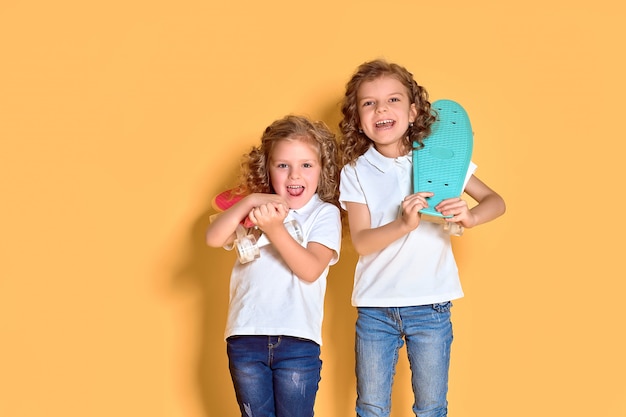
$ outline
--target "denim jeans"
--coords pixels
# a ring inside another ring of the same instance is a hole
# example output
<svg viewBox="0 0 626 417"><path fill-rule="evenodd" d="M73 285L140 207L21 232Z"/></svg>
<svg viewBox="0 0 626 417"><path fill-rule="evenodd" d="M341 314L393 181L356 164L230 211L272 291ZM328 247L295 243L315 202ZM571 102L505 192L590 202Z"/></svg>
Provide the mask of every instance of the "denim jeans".
<svg viewBox="0 0 626 417"><path fill-rule="evenodd" d="M358 308L358 316L356 326L356 347L357 399L356 411L358 417L388 417L391 409L391 393L399 349L406 343L412 378L412 387L414 394L413 413L419 417L447 417L448 374L450 361L450 350L453 337L450 310L452 303L447 302L439 304L398 308L374 307Z"/></svg>
<svg viewBox="0 0 626 417"><path fill-rule="evenodd" d="M284 336L234 336L227 339L227 351L229 359L229 367L242 417L310 417L314 415L313 408L319 384L322 362L320 358L320 346L311 340Z"/></svg>

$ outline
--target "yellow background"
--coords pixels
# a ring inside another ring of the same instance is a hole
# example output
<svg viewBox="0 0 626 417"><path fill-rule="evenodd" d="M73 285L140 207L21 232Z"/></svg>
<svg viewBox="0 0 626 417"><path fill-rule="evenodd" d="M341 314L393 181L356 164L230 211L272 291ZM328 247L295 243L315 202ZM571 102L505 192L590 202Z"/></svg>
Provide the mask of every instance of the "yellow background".
<svg viewBox="0 0 626 417"><path fill-rule="evenodd" d="M454 240L466 296L452 309L455 331L450 388L450 414L455 417L578 416L626 416L623 241L624 133L624 9L617 0L579 1L312 1L52 1L2 0L0 8L0 417L234 417L237 411L222 338L233 253L204 247L203 238L213 195L233 184L241 154L247 151L270 121L292 112L324 120L336 131L344 84L358 64L380 56L407 66L434 99L449 98L461 102L470 114L475 134L476 174L504 196L509 207L505 216ZM323 374L315 413L320 417L353 416L355 392L353 342L355 311L349 304L355 253L346 243L340 263L330 271L324 329ZM393 417L410 416L411 399L408 362L401 358L393 394Z"/></svg>

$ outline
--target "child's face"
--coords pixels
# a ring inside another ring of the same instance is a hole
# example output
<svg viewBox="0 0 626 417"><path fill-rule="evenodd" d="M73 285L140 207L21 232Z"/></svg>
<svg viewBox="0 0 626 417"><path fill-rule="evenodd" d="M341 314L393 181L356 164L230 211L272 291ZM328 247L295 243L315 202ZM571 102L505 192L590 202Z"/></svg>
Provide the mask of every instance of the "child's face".
<svg viewBox="0 0 626 417"><path fill-rule="evenodd" d="M321 172L321 161L316 147L300 140L282 140L275 144L269 163L270 180L276 193L285 199L290 209L298 209L304 206L313 196L316 192Z"/></svg>
<svg viewBox="0 0 626 417"><path fill-rule="evenodd" d="M360 121L360 127L363 131L374 143L379 152L388 157L399 157L408 151L402 148L402 140L407 131L410 122L414 122L417 112L415 104L410 101L406 87L396 78L388 76L384 76L370 81L363 82L357 90L357 105Z"/></svg>

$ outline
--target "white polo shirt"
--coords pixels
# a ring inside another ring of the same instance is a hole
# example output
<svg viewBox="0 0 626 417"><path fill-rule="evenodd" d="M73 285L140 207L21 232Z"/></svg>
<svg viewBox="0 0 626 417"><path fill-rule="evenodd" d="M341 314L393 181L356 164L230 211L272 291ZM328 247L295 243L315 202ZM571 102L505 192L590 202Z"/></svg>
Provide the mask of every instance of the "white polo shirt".
<svg viewBox="0 0 626 417"><path fill-rule="evenodd" d="M236 261L231 275L229 308L225 333L225 338L235 335L281 335L305 338L322 345L322 327L326 281L330 266L338 262L341 242L341 222L339 209L333 205L322 201L316 194L305 206L297 210L290 210L287 220L295 219L299 222L303 232L303 247L310 242L317 242L333 250L334 255L329 265L315 282L307 282L300 279L290 270L273 246L269 244L260 248L260 257L252 262L242 264Z"/></svg>
<svg viewBox="0 0 626 417"><path fill-rule="evenodd" d="M380 251L372 254L360 257L356 267L352 297L352 305L359 307L398 307L433 304L460 298L463 294L448 232L439 224L422 221L417 228ZM366 204L370 212L372 228L380 227L396 219L400 212L401 203L406 196L412 193L412 161L411 154L396 158L388 158L382 155L372 146L366 153L358 158L355 165L347 165L342 169L340 187L340 203L345 210L345 202ZM472 163L466 179L468 179L477 167Z"/></svg>

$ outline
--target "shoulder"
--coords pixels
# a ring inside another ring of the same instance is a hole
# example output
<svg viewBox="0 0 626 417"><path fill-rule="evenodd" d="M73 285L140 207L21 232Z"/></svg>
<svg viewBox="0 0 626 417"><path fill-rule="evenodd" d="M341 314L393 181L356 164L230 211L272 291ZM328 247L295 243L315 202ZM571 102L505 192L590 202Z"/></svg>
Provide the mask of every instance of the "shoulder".
<svg viewBox="0 0 626 417"><path fill-rule="evenodd" d="M368 162L364 155L361 155L357 160L349 164L344 165L341 170L341 176L342 178L347 176L352 177L356 177L361 170L362 172L364 165Z"/></svg>
<svg viewBox="0 0 626 417"><path fill-rule="evenodd" d="M320 200L320 201L313 213L310 214L317 217L321 216L326 217L333 217L340 218L340 211L338 207L333 204L326 202Z"/></svg>
<svg viewBox="0 0 626 417"><path fill-rule="evenodd" d="M313 198L306 206L299 210L296 210L297 213L305 218L318 217L321 215L327 215L331 216L335 215L339 216L340 211L338 207L331 203L321 200L316 193Z"/></svg>

